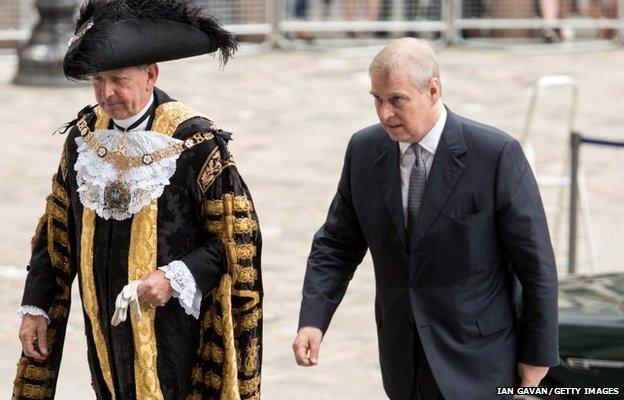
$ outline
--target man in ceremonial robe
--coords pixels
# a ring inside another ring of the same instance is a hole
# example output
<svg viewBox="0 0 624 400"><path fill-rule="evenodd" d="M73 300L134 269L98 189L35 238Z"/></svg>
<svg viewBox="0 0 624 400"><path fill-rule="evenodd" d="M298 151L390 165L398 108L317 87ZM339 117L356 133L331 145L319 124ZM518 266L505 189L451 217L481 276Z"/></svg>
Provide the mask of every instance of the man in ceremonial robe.
<svg viewBox="0 0 624 400"><path fill-rule="evenodd" d="M191 2L119 0L91 0L83 4L64 64L68 78L91 80L98 106L86 107L65 128L67 137L46 207L32 241L32 252L20 313L22 320L19 337L23 344L12 399L53 398L62 354L74 277L78 279L84 313L89 365L97 399L260 399L262 288L260 269L261 237L252 199L227 147L230 136L204 115L173 99L156 87L159 62L219 51L224 64L237 48L236 39L199 6Z"/></svg>

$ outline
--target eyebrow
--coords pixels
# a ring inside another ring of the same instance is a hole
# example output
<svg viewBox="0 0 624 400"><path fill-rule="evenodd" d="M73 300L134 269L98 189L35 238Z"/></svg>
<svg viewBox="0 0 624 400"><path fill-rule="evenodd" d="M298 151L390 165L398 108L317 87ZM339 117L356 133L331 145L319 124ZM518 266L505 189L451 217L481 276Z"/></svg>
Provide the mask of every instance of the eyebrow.
<svg viewBox="0 0 624 400"><path fill-rule="evenodd" d="M391 92L386 96L389 97L408 97L407 93L399 92L394 91L396 92ZM379 98L379 94L371 90L369 93L374 96L378 96Z"/></svg>

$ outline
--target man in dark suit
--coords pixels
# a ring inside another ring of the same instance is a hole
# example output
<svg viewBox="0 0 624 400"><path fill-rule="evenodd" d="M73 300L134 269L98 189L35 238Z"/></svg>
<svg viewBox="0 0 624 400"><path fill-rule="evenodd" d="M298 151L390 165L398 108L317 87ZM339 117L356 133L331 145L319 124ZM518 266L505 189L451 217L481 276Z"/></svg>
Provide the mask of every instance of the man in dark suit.
<svg viewBox="0 0 624 400"><path fill-rule="evenodd" d="M375 270L376 288L375 310L382 377L385 390L390 399L498 399L496 387L537 386L550 366L558 365L557 274L545 216L536 181L517 141L505 133L454 114L442 104L438 65L432 50L422 41L407 38L394 41L378 54L370 65L371 89L380 123L359 131L350 140L339 185L324 225L315 234L305 276L298 334L292 346L299 366L316 365L321 340L358 264L370 248Z"/></svg>

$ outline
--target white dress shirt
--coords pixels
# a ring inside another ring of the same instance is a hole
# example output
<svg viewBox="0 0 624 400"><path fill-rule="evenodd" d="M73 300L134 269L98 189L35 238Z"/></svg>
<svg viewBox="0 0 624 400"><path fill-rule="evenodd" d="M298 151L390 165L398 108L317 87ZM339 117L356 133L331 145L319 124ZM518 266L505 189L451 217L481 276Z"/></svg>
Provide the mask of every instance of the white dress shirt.
<svg viewBox="0 0 624 400"><path fill-rule="evenodd" d="M438 120L431 130L417 143L421 146L421 150L422 157L425 163L426 175L428 178L434 158L435 153L445 125L447 117L447 113L446 109L442 103L440 103L441 112ZM415 154L411 147L412 143L399 142L400 154L400 163L401 185L403 210L405 223L407 223L407 214L410 173L415 161Z"/></svg>

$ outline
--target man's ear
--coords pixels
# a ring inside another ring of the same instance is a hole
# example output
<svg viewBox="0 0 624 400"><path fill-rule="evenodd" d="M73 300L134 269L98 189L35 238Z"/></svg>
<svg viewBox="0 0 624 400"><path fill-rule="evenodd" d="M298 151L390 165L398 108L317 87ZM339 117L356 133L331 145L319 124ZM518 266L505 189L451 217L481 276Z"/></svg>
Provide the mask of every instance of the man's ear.
<svg viewBox="0 0 624 400"><path fill-rule="evenodd" d="M429 96L430 94L432 104L434 104L440 99L441 95L441 83L439 79L435 77L434 77L429 80L428 88Z"/></svg>
<svg viewBox="0 0 624 400"><path fill-rule="evenodd" d="M157 64L153 63L148 66L147 69L148 82L148 86L150 90L155 86L159 73L159 69Z"/></svg>

